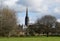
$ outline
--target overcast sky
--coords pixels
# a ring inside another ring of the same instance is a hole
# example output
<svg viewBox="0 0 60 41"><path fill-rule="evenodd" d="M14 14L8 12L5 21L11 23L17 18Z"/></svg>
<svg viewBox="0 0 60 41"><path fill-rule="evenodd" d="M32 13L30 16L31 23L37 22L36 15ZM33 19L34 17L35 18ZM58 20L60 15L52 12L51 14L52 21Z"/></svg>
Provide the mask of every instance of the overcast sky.
<svg viewBox="0 0 60 41"><path fill-rule="evenodd" d="M52 15L56 17L59 22L60 22L60 0L0 0L0 7L3 6L8 6L8 7L16 10L17 12L17 19L18 23L23 24L24 24L24 20L25 16L26 7L28 7L29 13L30 23L34 23L37 18L40 17L40 18L45 15Z"/></svg>

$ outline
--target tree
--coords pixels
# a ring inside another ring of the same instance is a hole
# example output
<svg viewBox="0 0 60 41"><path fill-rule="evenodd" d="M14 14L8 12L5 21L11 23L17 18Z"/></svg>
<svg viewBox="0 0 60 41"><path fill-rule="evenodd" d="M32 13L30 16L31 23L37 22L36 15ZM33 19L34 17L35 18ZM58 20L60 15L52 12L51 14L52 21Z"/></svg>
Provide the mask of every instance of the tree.
<svg viewBox="0 0 60 41"><path fill-rule="evenodd" d="M48 15L43 16L40 20L39 18L36 23L36 24L41 25L41 23L44 27L43 28L45 31L47 35L48 38L48 35L50 31L50 30L52 27L53 26L54 26L56 22L56 18L54 16Z"/></svg>
<svg viewBox="0 0 60 41"><path fill-rule="evenodd" d="M4 36L8 36L13 29L16 29L16 17L15 13L17 13L13 10L8 8L2 8L4 9L0 9L0 35Z"/></svg>
<svg viewBox="0 0 60 41"><path fill-rule="evenodd" d="M30 30L28 30L30 35L34 36L35 34L40 35L40 34L43 30L42 26L43 28L43 25L31 24L33 25L29 25L28 29Z"/></svg>
<svg viewBox="0 0 60 41"><path fill-rule="evenodd" d="M36 33L37 29L35 25L36 24L31 24L33 25L29 25L28 29L30 30L28 30L30 35L33 36L34 36L34 33Z"/></svg>
<svg viewBox="0 0 60 41"><path fill-rule="evenodd" d="M59 36L60 32L60 22L57 22L56 25L56 32Z"/></svg>

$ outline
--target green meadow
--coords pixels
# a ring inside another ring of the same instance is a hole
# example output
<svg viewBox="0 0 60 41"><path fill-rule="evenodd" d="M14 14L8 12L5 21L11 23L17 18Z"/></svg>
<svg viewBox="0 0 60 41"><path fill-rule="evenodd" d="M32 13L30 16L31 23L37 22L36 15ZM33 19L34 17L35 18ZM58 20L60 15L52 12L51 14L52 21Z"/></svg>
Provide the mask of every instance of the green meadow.
<svg viewBox="0 0 60 41"><path fill-rule="evenodd" d="M0 41L60 41L60 37L8 37L10 38L4 37L0 37Z"/></svg>

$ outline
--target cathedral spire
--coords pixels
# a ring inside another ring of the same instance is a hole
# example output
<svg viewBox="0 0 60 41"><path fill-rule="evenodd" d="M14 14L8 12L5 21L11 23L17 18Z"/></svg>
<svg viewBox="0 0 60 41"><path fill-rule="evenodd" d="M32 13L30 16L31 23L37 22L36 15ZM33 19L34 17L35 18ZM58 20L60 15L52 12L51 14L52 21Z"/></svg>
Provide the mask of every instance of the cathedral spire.
<svg viewBox="0 0 60 41"><path fill-rule="evenodd" d="M28 8L26 8L26 12L25 21L25 25L28 26L29 21L28 12Z"/></svg>
<svg viewBox="0 0 60 41"><path fill-rule="evenodd" d="M28 16L28 8L26 8L26 16Z"/></svg>

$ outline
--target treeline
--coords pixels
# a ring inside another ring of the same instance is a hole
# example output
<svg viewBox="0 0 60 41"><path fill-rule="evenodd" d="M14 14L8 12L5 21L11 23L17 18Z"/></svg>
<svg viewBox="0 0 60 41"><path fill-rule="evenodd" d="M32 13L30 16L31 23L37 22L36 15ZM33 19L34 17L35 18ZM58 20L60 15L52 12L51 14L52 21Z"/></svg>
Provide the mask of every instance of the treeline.
<svg viewBox="0 0 60 41"><path fill-rule="evenodd" d="M27 29L23 29L23 25L17 25L16 11L12 10L14 9L9 8L5 7L7 8L3 8L1 9L0 7L0 36L8 36L6 37L14 36L18 36L23 35L21 36L26 35L24 36L29 35L29 36L40 35L47 35L47 37L50 35L60 35L60 23L58 22L57 21L56 17L50 15L46 15L41 18L38 18L34 24L29 25Z"/></svg>
<svg viewBox="0 0 60 41"><path fill-rule="evenodd" d="M39 18L37 19L35 24L30 25L28 29L30 30L28 30L30 35L36 35L34 34L41 35L47 35L47 37L50 35L60 35L60 23L56 21L58 20L53 16L49 15L46 15L41 18Z"/></svg>

